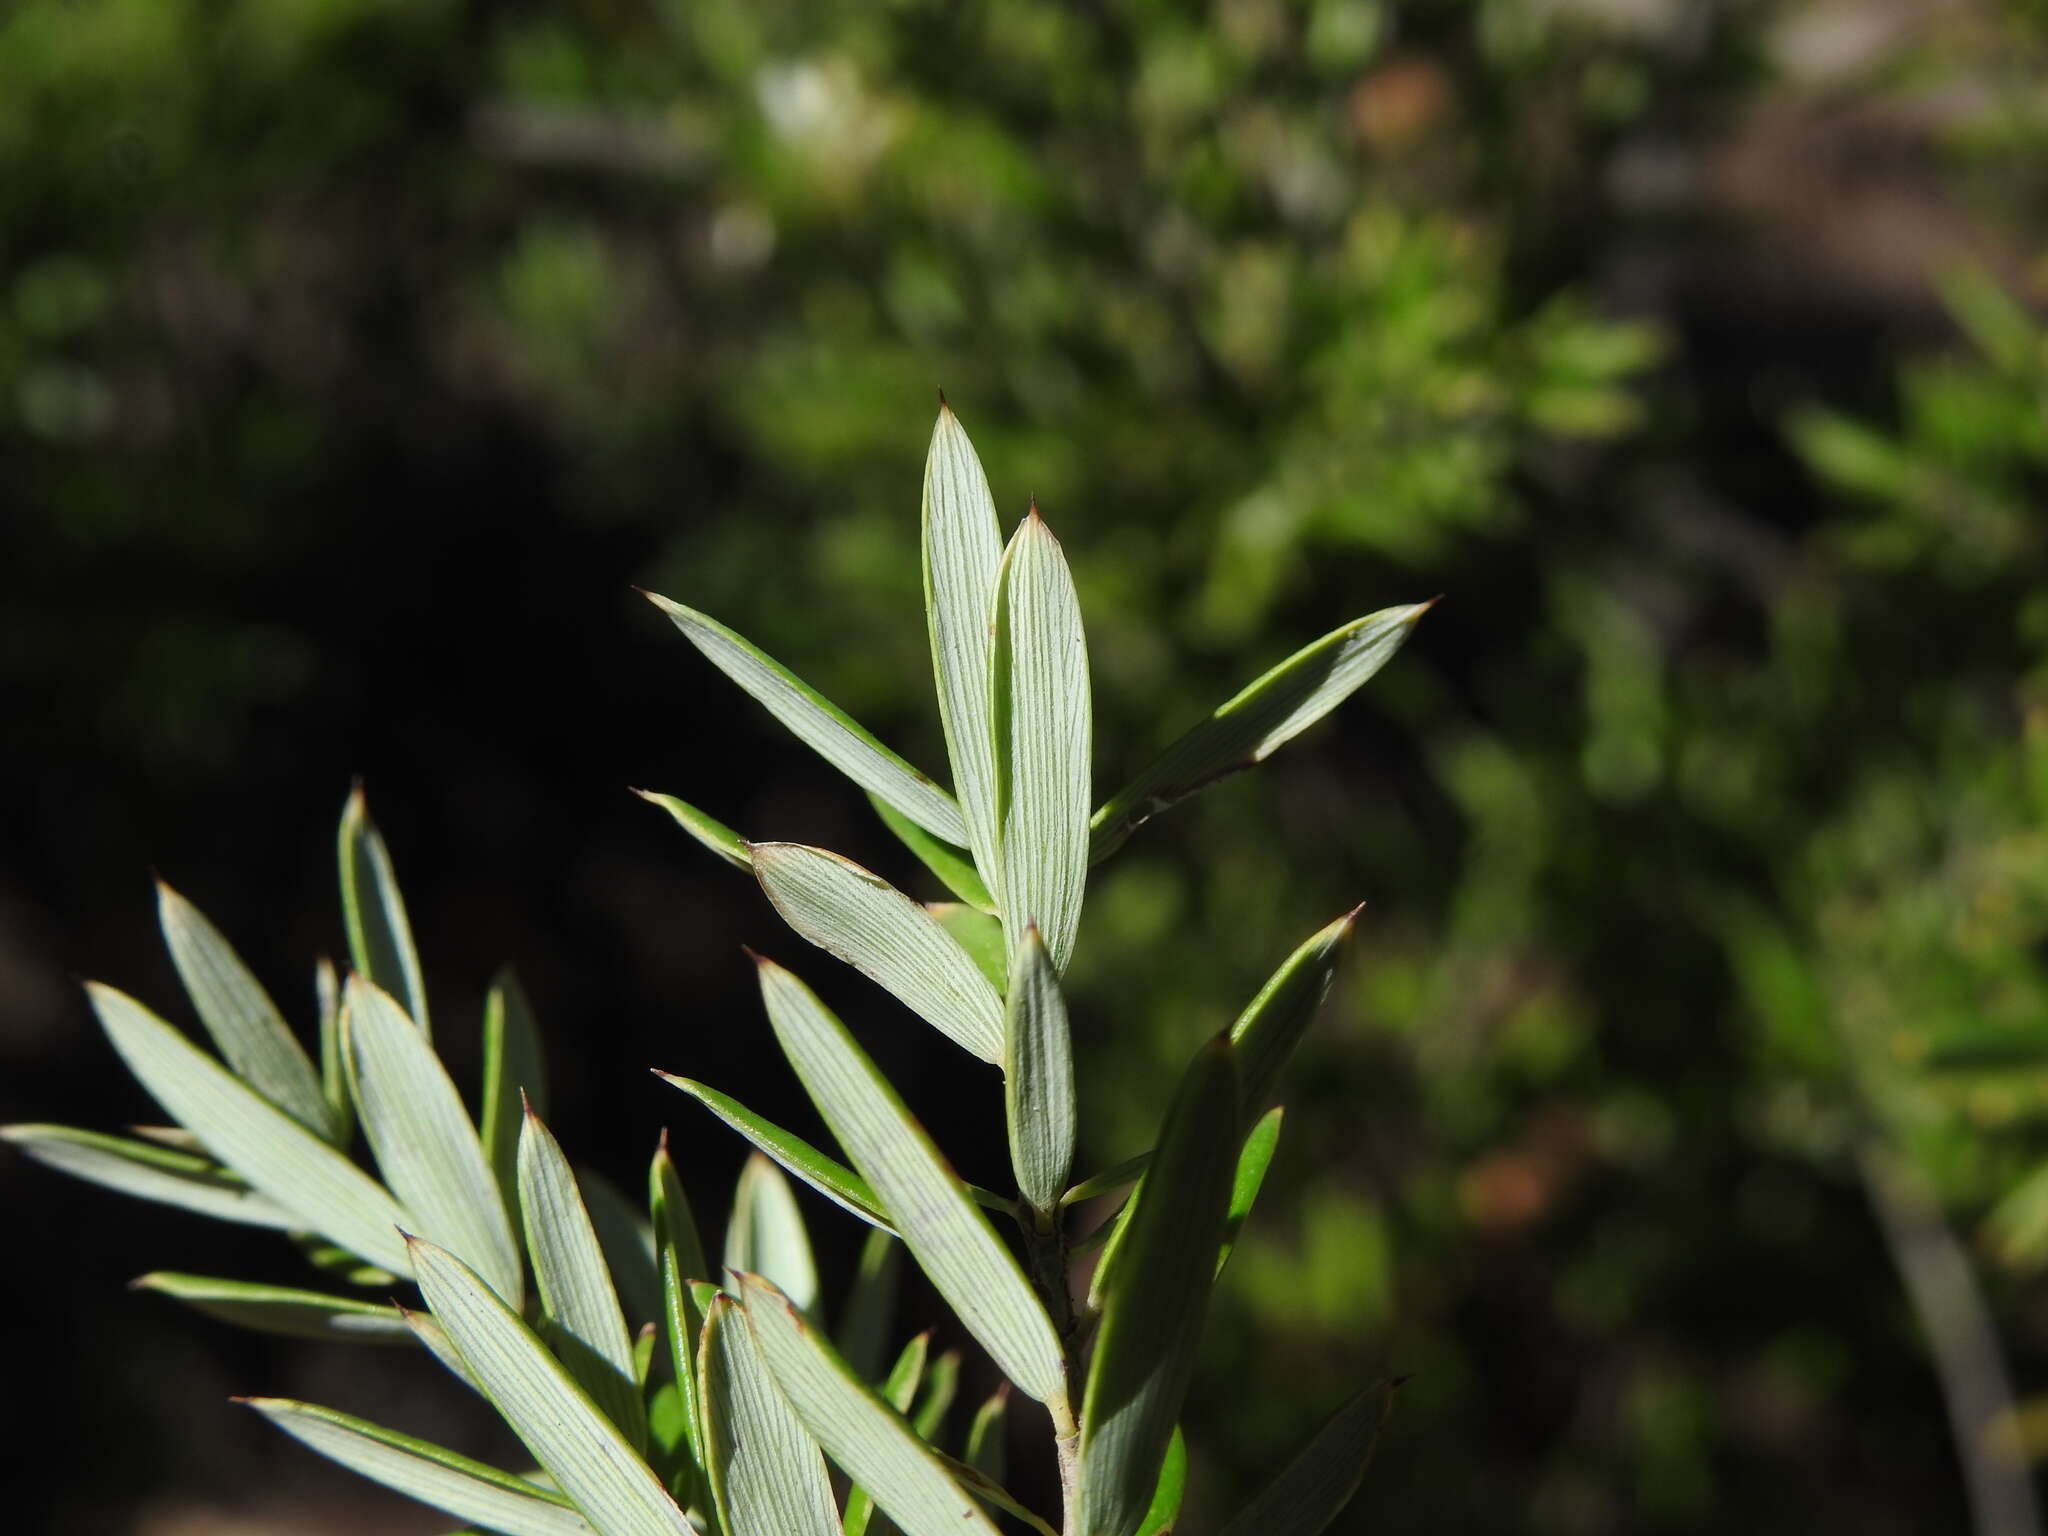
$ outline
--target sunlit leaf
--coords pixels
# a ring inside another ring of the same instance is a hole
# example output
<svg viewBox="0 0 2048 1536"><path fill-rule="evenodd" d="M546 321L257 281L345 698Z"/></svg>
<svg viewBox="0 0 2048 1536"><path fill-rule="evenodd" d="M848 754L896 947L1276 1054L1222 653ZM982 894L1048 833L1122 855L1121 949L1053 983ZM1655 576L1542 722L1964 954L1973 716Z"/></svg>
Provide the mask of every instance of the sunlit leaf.
<svg viewBox="0 0 2048 1536"><path fill-rule="evenodd" d="M650 593L647 597L668 616L701 653L801 739L854 782L882 798L940 838L964 844L967 838L959 806L945 790L881 743L838 708L780 664L726 626L693 609Z"/></svg>
<svg viewBox="0 0 2048 1536"><path fill-rule="evenodd" d="M289 1211L210 1158L142 1141L135 1141L88 1130L49 1124L30 1123L0 1127L0 1138L17 1146L28 1156L49 1167L127 1195L178 1207L221 1220L286 1230L308 1225L306 1216Z"/></svg>
<svg viewBox="0 0 2048 1536"><path fill-rule="evenodd" d="M666 811L680 827L700 844L730 864L742 870L751 870L747 841L730 828L696 807L674 796L635 788L634 794Z"/></svg>
<svg viewBox="0 0 2048 1536"><path fill-rule="evenodd" d="M1257 1121L1243 1142L1234 1173L1230 1200L1216 1265L1216 1273L1220 1276L1255 1203L1278 1143L1284 1115L1283 1108L1276 1106Z"/></svg>
<svg viewBox="0 0 2048 1536"><path fill-rule="evenodd" d="M1079 1536L1133 1536L1150 1504L1193 1368L1229 1199L1237 1138L1238 1078L1228 1039L1217 1038L1197 1053L1166 1116L1152 1163L1134 1198L1134 1211L1112 1257L1115 1267L1102 1298L1102 1317L1089 1373L1082 1415Z"/></svg>
<svg viewBox="0 0 2048 1536"><path fill-rule="evenodd" d="M1069 1177L1077 1129L1077 1111L1067 1010L1054 964L1035 927L1027 929L1014 958L1006 997L1005 1085L1008 1134L1013 1167L1023 1198L1049 1220Z"/></svg>
<svg viewBox="0 0 2048 1536"><path fill-rule="evenodd" d="M415 1340L395 1307L310 1291L188 1274L153 1272L132 1281L132 1288L163 1294L214 1318L258 1332L331 1341L411 1346Z"/></svg>
<svg viewBox="0 0 2048 1536"><path fill-rule="evenodd" d="M1061 549L1034 508L1017 531L1001 563L994 617L993 722L1002 866L1002 904L1013 955L1020 948L1028 925L1036 925L1058 974L1066 969L1078 928L1090 860L1092 714L1086 649L1077 597Z"/></svg>
<svg viewBox="0 0 2048 1536"><path fill-rule="evenodd" d="M900 1414L909 1415L925 1371L931 1337L927 1332L916 1335L901 1351L880 1388L882 1397ZM844 1536L866 1536L874 1508L870 1495L856 1484L849 1488L842 1524Z"/></svg>
<svg viewBox="0 0 2048 1536"><path fill-rule="evenodd" d="M1139 1526L1137 1536L1168 1536L1178 1518L1185 1493L1187 1474L1187 1455L1184 1437L1177 1425L1168 1446L1151 1502Z"/></svg>
<svg viewBox="0 0 2048 1536"><path fill-rule="evenodd" d="M344 994L342 1026L350 1076L361 1124L386 1182L412 1215L409 1229L449 1249L478 1271L515 1307L521 1299L524 1276L505 1203L456 1089L424 1033L410 1021L392 997L359 974L349 979Z"/></svg>
<svg viewBox="0 0 2048 1536"><path fill-rule="evenodd" d="M772 1281L801 1308L808 1312L817 1304L818 1278L809 1238L792 1187L774 1162L759 1152L750 1155L740 1174L727 1231L723 1260L725 1269L758 1272Z"/></svg>
<svg viewBox="0 0 2048 1536"><path fill-rule="evenodd" d="M649 1207L653 1220L657 1253L672 1247L676 1255L683 1279L707 1279L712 1274L691 1205L674 1162L669 1153L665 1128L649 1169Z"/></svg>
<svg viewBox="0 0 2048 1536"><path fill-rule="evenodd" d="M1132 781L1098 809L1093 818L1092 858L1099 860L1118 848L1139 825L1183 798L1232 773L1252 767L1328 713L1377 672L1402 645L1431 602L1386 609L1353 621L1307 646L1261 676L1170 746Z"/></svg>
<svg viewBox="0 0 2048 1536"><path fill-rule="evenodd" d="M331 1409L281 1399L249 1398L240 1400L320 1454L380 1484L460 1519L478 1523L506 1536L599 1536L564 1495L443 1448Z"/></svg>
<svg viewBox="0 0 2048 1536"><path fill-rule="evenodd" d="M389 993L423 1033L431 1033L423 979L408 917L384 840L370 819L361 785L355 786L347 802L340 822L338 855L344 920L355 970Z"/></svg>
<svg viewBox="0 0 2048 1536"><path fill-rule="evenodd" d="M872 978L945 1035L985 1061L1000 1061L1003 1029L1001 998L963 948L924 907L854 862L824 850L791 843L753 844L754 869L763 889L786 922L802 936Z"/></svg>
<svg viewBox="0 0 2048 1536"><path fill-rule="evenodd" d="M1391 1407L1392 1385L1382 1382L1359 1393L1326 1422L1300 1454L1226 1526L1221 1536L1320 1536L1354 1496L1369 1465Z"/></svg>
<svg viewBox="0 0 2048 1536"><path fill-rule="evenodd" d="M1064 1390L1063 1354L1048 1318L1018 1266L949 1165L845 1028L794 975L768 961L757 963L763 995L777 1038L826 1122L856 1168L897 1218L899 1235L923 1271L994 1360L1026 1394L1043 1401Z"/></svg>
<svg viewBox="0 0 2048 1536"><path fill-rule="evenodd" d="M1286 1065L1330 990L1344 945L1362 908L1354 908L1304 941L1270 977L1233 1025L1231 1035L1238 1063L1246 1118L1265 1108Z"/></svg>
<svg viewBox="0 0 2048 1536"><path fill-rule="evenodd" d="M952 844L936 838L877 796L870 794L869 798L878 816L893 834L963 903L985 914L994 914L995 910L993 898L973 865L971 856Z"/></svg>
<svg viewBox="0 0 2048 1536"><path fill-rule="evenodd" d="M789 1172L863 1220L886 1231L892 1230L878 1197L863 1178L800 1137L761 1117L726 1095L699 1082L656 1071L656 1075L702 1103L728 1125Z"/></svg>
<svg viewBox="0 0 2048 1536"><path fill-rule="evenodd" d="M839 1536L840 1526L823 1455L763 1363L746 1317L732 1297L716 1296L702 1326L701 1389L705 1405L706 1461L726 1536Z"/></svg>

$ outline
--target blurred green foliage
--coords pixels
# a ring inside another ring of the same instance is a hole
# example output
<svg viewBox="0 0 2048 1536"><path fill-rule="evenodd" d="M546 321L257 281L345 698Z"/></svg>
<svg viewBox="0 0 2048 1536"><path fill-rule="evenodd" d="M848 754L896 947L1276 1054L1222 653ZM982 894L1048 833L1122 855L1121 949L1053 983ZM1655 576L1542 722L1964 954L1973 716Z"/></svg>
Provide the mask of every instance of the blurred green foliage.
<svg viewBox="0 0 2048 1536"><path fill-rule="evenodd" d="M344 548L387 562L461 498L541 496L565 539L644 541L646 581L759 633L830 695L925 762L939 760L905 555L931 390L943 386L974 434L1007 514L1035 495L1083 579L1103 739L1162 740L1292 646L1359 612L1443 590L1449 600L1323 743L1152 825L1090 894L1098 938L1077 960L1087 1092L1137 1147L1189 1047L1305 933L1366 895L1357 959L1298 1079L1269 1198L1236 1259L1214 1348L1257 1383L1256 1411L1190 1425L1201 1490L1242 1486L1367 1367L1416 1373L1351 1530L1926 1531L1963 1519L1934 1383L1853 1156L1864 1135L1907 1153L1969 1239L1995 1207L1993 1254L2025 1265L2048 1253L2048 1115L2044 474L2048 349L2039 318L2043 28L2035 5L1982 3L1873 33L1863 6L1429 0L977 5L641 0L491 7L356 0L26 0L0 26L0 438L20 567L70 579L140 563L179 573L144 609L9 605L0 677L33 700L93 699L92 746L167 782L232 782L274 708L345 657L219 595ZM2048 1350L2025 1269L1986 1270L2023 1386L2039 1383ZM438 476L501 440L527 454L497 482L452 490ZM1886 224L1845 191L1874 142ZM399 492L364 470L415 465ZM752 831L746 801L707 808Z"/></svg>

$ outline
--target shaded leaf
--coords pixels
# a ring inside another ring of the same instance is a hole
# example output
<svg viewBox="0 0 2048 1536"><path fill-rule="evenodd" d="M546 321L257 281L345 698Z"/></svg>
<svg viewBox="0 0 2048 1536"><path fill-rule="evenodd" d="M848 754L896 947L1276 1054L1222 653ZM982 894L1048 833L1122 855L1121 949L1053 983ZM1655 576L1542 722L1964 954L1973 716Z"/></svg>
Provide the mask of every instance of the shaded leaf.
<svg viewBox="0 0 2048 1536"><path fill-rule="evenodd" d="M726 1235L724 1269L758 1272L772 1281L802 1309L809 1312L817 1302L818 1278L809 1238L791 1186L774 1162L758 1152L751 1154L740 1173Z"/></svg>
<svg viewBox="0 0 2048 1536"><path fill-rule="evenodd" d="M1025 1393L1043 1402L1064 1390L1063 1353L1049 1321L1018 1266L949 1165L843 1025L791 973L765 960L758 962L762 991L777 1038L826 1122L856 1168L899 1220L899 1235L923 1271L995 1361Z"/></svg>
<svg viewBox="0 0 2048 1536"><path fill-rule="evenodd" d="M1230 1031L1239 1066L1244 1112L1247 1117L1265 1108L1285 1067L1330 990L1345 943L1362 907L1357 907L1318 931L1291 953L1244 1010Z"/></svg>
<svg viewBox="0 0 2048 1536"><path fill-rule="evenodd" d="M789 1172L863 1220L885 1231L892 1231L878 1197L864 1179L800 1137L761 1117L726 1095L699 1082L656 1071L656 1075L702 1103L728 1125Z"/></svg>
<svg viewBox="0 0 2048 1536"><path fill-rule="evenodd" d="M1364 1477L1391 1408L1393 1384L1382 1382L1359 1393L1326 1422L1300 1454L1226 1526L1221 1536L1319 1536L1351 1500Z"/></svg>
<svg viewBox="0 0 2048 1536"><path fill-rule="evenodd" d="M971 856L955 845L934 837L879 797L870 793L869 798L878 816L892 833L963 903L983 913L993 915L996 911L992 896L973 865Z"/></svg>
<svg viewBox="0 0 2048 1536"><path fill-rule="evenodd" d="M702 654L802 740L855 783L881 797L940 838L964 843L966 835L959 806L944 789L881 743L838 708L780 664L726 626L697 611L649 592L647 597L668 616Z"/></svg>
<svg viewBox="0 0 2048 1536"><path fill-rule="evenodd" d="M1030 927L1016 951L1006 997L1005 1080L1006 1119L1013 1167L1023 1199L1048 1218L1055 1209L1070 1172L1077 1129L1077 1112L1068 1017L1055 966L1035 927Z"/></svg>
<svg viewBox="0 0 2048 1536"><path fill-rule="evenodd" d="M219 1320L263 1333L324 1340L411 1346L415 1340L396 1307L315 1292L212 1277L166 1272L152 1272L132 1281L132 1288L163 1294Z"/></svg>
<svg viewBox="0 0 2048 1536"><path fill-rule="evenodd" d="M347 1081L340 1031L340 981L332 961L324 956L315 964L315 991L319 1020L319 1045L322 1092L328 1104L335 1145L346 1148L352 1139L355 1127L354 1106Z"/></svg>
<svg viewBox="0 0 2048 1536"><path fill-rule="evenodd" d="M782 917L798 934L869 976L944 1034L985 1061L999 1062L1002 1048L1002 1002L995 988L947 930L923 907L860 865L824 850L793 843L753 844L754 869L763 889Z"/></svg>
<svg viewBox="0 0 2048 1536"><path fill-rule="evenodd" d="M483 1059L479 1135L510 1215L518 1217L518 1147L526 1109L543 1118L547 1112L547 1085L539 1033L528 999L509 966L500 971L486 997L483 1024Z"/></svg>
<svg viewBox="0 0 2048 1536"><path fill-rule="evenodd" d="M354 969L391 995L424 1035L431 1032L422 974L407 914L384 840L368 816L366 799L359 783L346 802L339 829L339 860L343 913Z"/></svg>
<svg viewBox="0 0 2048 1536"><path fill-rule="evenodd" d="M703 846L730 864L742 870L752 870L746 841L730 828L694 806L674 796L635 788L632 793L666 811L682 829Z"/></svg>
<svg viewBox="0 0 2048 1536"><path fill-rule="evenodd" d="M999 991L1007 986L1009 962L1007 944L1001 922L963 903L928 903L926 909L965 950L986 979Z"/></svg>
<svg viewBox="0 0 2048 1536"><path fill-rule="evenodd" d="M978 1408L971 1424L966 1443L964 1460L991 1481L1000 1483L1006 1475L1007 1453L1007 1409L1009 1386L1003 1382Z"/></svg>
<svg viewBox="0 0 2048 1536"><path fill-rule="evenodd" d="M616 1184L590 1167L577 1169L577 1182L630 1327L637 1327L662 1318L664 1306L654 1231L635 1202L629 1200Z"/></svg>
<svg viewBox="0 0 2048 1536"><path fill-rule="evenodd" d="M39 1123L0 1126L0 1138L21 1148L26 1155L51 1168L131 1196L178 1207L221 1220L285 1230L301 1227L308 1223L206 1156L82 1129Z"/></svg>
<svg viewBox="0 0 2048 1536"><path fill-rule="evenodd" d="M899 1293L903 1248L890 1231L879 1229L870 1231L864 1241L852 1287L837 1336L837 1347L863 1381L872 1381L878 1376Z"/></svg>
<svg viewBox="0 0 2048 1536"><path fill-rule="evenodd" d="M700 1391L705 1404L706 1462L720 1515L728 1536L839 1536L840 1526L822 1453L762 1362L744 1313L730 1296L715 1296L702 1328Z"/></svg>
<svg viewBox="0 0 2048 1536"><path fill-rule="evenodd" d="M925 1370L931 1337L927 1332L918 1334L904 1347L881 1386L881 1396L900 1414L909 1414ZM856 1484L849 1488L842 1526L844 1536L865 1536L873 1513L873 1502L867 1491Z"/></svg>
<svg viewBox="0 0 2048 1536"><path fill-rule="evenodd" d="M1093 819L1092 858L1099 860L1118 848L1139 825L1183 798L1236 771L1252 767L1328 713L1377 672L1393 656L1432 602L1387 609L1362 617L1317 640L1261 676L1166 749L1130 783L1097 810Z"/></svg>

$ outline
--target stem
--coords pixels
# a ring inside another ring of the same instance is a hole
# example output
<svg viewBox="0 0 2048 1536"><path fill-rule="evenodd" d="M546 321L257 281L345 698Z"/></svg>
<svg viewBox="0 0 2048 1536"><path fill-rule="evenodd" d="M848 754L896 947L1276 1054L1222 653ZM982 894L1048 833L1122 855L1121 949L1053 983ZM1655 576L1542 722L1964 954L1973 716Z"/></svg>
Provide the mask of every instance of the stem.
<svg viewBox="0 0 2048 1536"><path fill-rule="evenodd" d="M1079 1338L1070 1285L1070 1251L1057 1211L1029 1209L1019 1212L1031 1277L1061 1340L1067 1386L1046 1404L1053 1420L1062 1502L1062 1530L1072 1536L1078 1519L1079 1431L1072 1405L1072 1385L1080 1379Z"/></svg>

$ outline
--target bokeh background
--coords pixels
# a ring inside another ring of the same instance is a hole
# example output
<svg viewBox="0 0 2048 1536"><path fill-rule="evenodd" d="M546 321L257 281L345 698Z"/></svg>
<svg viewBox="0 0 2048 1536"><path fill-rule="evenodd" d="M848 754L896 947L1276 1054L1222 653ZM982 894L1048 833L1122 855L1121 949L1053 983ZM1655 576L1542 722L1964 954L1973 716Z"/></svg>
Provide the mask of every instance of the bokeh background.
<svg viewBox="0 0 2048 1536"><path fill-rule="evenodd" d="M916 493L938 387L973 433L1008 519L1035 494L1077 568L1091 633L1103 789L1272 659L1364 610L1447 593L1398 662L1314 736L1149 828L1095 882L1076 975L1089 1165L1144 1146L1179 1065L1300 937L1366 898L1353 959L1297 1070L1277 1169L1218 1303L1190 1425L1197 1536L1361 1378L1413 1373L1348 1532L2024 1532L2030 1460L2048 1446L2048 1190L2027 1181L2048 1150L2048 329L2048 8L2034 0L867 0L12 0L0 19L0 1115L110 1126L151 1116L92 1025L72 977L103 976L183 1018L153 927L152 867L207 909L302 1021L338 929L332 826L355 774L392 845L458 1071L492 971L516 965L548 1030L563 1140L629 1186L664 1124L714 1230L740 1150L642 1067L681 1069L796 1119L738 945L798 960L883 1057L972 1177L1004 1166L986 1084L781 930L761 898L625 790L679 791L749 834L818 841L916 882L863 803L720 681L630 588L637 582L727 618L924 764L942 761L917 602ZM7 1342L0 1393L12 1528L65 1533L430 1533L446 1523L331 1472L224 1399L235 1391L313 1397L487 1454L506 1448L427 1362L252 1339L120 1287L145 1268L294 1277L283 1247L73 1184L0 1157ZM843 1276L857 1233L816 1205L827 1271Z"/></svg>

